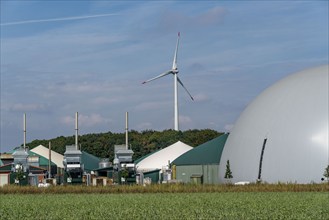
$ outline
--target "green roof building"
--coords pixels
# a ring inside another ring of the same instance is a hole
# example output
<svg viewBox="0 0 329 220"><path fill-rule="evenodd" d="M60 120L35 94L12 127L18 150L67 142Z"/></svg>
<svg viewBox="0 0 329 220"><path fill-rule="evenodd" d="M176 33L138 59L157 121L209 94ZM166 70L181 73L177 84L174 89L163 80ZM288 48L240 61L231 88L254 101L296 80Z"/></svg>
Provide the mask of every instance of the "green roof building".
<svg viewBox="0 0 329 220"><path fill-rule="evenodd" d="M34 165L34 166L38 166L44 168L48 168L49 164L49 160L46 158L38 154L31 151L28 151L29 158L28 160L29 164L37 163L35 164ZM51 166L53 166L57 167L55 163L51 161ZM38 160L33 160L33 159L37 159Z"/></svg>
<svg viewBox="0 0 329 220"><path fill-rule="evenodd" d="M99 168L100 159L97 157L84 151L82 151L81 160L81 162L84 166L84 171L88 172L89 173Z"/></svg>
<svg viewBox="0 0 329 220"><path fill-rule="evenodd" d="M221 156L228 134L223 134L218 137L198 146L175 159L172 163L173 174L173 178L179 181L186 183L191 183L218 184L219 182L219 165Z"/></svg>

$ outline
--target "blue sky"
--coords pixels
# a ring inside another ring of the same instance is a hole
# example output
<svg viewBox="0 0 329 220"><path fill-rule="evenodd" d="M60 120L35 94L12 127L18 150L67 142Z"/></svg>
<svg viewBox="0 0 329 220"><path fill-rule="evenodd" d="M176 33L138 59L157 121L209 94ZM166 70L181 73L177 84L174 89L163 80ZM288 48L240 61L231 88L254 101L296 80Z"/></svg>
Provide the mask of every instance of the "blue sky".
<svg viewBox="0 0 329 220"><path fill-rule="evenodd" d="M196 101L191 101L183 89L179 87L179 110L181 130L209 128L220 131L229 131L245 107L263 90L283 77L299 70L328 63L328 1L158 1L154 2L138 1L1 1L1 152L7 151L23 143L23 114L27 113L27 141L74 135L74 120L75 112L79 112L79 134L106 132L125 132L125 111L129 112L129 128L140 131L148 129L156 130L173 129L173 77L168 76L144 85L140 83L171 68L178 31L182 32L178 57L179 76Z"/></svg>

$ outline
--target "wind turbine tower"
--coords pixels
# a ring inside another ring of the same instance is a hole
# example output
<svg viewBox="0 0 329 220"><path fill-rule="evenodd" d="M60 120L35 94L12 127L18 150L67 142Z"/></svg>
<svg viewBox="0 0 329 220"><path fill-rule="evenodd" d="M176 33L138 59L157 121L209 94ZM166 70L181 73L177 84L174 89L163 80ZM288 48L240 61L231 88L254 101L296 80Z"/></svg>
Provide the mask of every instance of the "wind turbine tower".
<svg viewBox="0 0 329 220"><path fill-rule="evenodd" d="M178 83L183 87L188 94L192 100L194 100L192 96L186 88L180 79L179 80L178 73L179 73L177 65L177 57L179 44L180 36L180 32L178 32L178 36L176 46L172 68L172 69L161 74L155 77L145 81L142 83L144 84L157 79L165 76L171 74L174 76L174 128L177 132L179 129L178 102Z"/></svg>

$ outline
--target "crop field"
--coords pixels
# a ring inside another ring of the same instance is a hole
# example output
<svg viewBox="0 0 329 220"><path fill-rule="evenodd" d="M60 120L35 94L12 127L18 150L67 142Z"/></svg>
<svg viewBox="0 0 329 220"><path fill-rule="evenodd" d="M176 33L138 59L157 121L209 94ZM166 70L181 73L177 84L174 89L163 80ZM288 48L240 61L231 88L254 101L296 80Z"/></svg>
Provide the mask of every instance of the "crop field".
<svg viewBox="0 0 329 220"><path fill-rule="evenodd" d="M108 193L113 194L120 193L118 194L133 193L203 193L226 192L329 192L329 184L295 184L289 183L267 184L266 183L258 184L252 183L252 184L241 186L237 186L230 184L216 184L212 185L200 184L152 184L145 187L138 185L120 185L98 186L74 185L63 185L44 188L43 187L39 188L34 186L27 186L7 185L3 187L0 187L0 195L3 194L64 194L68 193L85 194L95 194L99 193L101 194Z"/></svg>
<svg viewBox="0 0 329 220"><path fill-rule="evenodd" d="M47 193L27 194L0 194L0 219L167 219L281 219L329 219L329 192L224 192L200 193L196 192L194 193L106 193L76 193L54 194Z"/></svg>

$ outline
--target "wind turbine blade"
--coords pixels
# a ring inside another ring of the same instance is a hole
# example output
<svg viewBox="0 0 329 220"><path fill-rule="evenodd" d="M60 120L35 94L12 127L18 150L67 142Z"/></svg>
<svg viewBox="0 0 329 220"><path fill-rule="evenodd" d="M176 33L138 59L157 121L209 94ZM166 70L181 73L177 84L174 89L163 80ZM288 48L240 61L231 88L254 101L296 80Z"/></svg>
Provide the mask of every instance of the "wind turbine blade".
<svg viewBox="0 0 329 220"><path fill-rule="evenodd" d="M180 80L178 76L177 79L178 81L185 90L189 95L192 100L194 100L194 99L187 89L183 84L181 80Z"/></svg>
<svg viewBox="0 0 329 220"><path fill-rule="evenodd" d="M142 84L144 84L148 82L152 81L165 76L172 73L172 70L168 70L170 71L167 71L155 77L150 79L143 82Z"/></svg>
<svg viewBox="0 0 329 220"><path fill-rule="evenodd" d="M177 57L179 42L180 36L180 32L178 32L178 36L176 46L174 57L172 69L175 70L177 69Z"/></svg>

